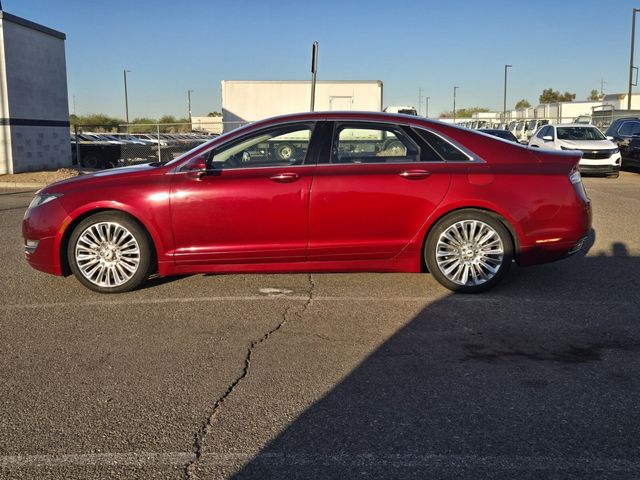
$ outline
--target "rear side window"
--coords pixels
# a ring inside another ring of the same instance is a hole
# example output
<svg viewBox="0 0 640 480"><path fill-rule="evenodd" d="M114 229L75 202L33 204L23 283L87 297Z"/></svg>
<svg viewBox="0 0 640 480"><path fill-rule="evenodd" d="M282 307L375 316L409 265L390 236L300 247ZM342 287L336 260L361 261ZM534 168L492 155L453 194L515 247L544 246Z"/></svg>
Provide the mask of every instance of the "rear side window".
<svg viewBox="0 0 640 480"><path fill-rule="evenodd" d="M419 128L414 129L419 135L432 149L436 151L441 158L447 161L470 161L469 157L459 149L439 136L429 131Z"/></svg>
<svg viewBox="0 0 640 480"><path fill-rule="evenodd" d="M395 126L344 124L336 127L332 147L331 163L395 163L416 162L420 161L420 147L401 130Z"/></svg>

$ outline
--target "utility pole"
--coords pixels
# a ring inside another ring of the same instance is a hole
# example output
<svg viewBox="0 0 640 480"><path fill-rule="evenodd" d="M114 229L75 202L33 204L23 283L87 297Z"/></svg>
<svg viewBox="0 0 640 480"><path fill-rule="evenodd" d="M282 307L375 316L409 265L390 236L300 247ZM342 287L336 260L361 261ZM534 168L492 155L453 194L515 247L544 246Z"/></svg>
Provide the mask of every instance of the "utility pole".
<svg viewBox="0 0 640 480"><path fill-rule="evenodd" d="M605 79L601 78L600 87L601 85L600 91L600 95L603 96L604 96L604 85L605 85L609 82L607 82L603 80Z"/></svg>
<svg viewBox="0 0 640 480"><path fill-rule="evenodd" d="M128 126L129 122L129 113L128 102L127 81L127 73L128 73L132 72L130 70L124 69L123 74L124 72L124 85L125 107L125 113L126 123Z"/></svg>
<svg viewBox="0 0 640 480"><path fill-rule="evenodd" d="M190 125L192 123L192 119L191 102L191 93L195 91L190 89L187 91L188 95L188 113ZM191 125L190 128L191 130Z"/></svg>
<svg viewBox="0 0 640 480"><path fill-rule="evenodd" d="M459 88L458 86L454 86L453 93L453 122L455 125L456 115L456 92Z"/></svg>
<svg viewBox="0 0 640 480"><path fill-rule="evenodd" d="M430 97L428 96L425 97L426 103L426 107L425 118L429 118L429 103Z"/></svg>
<svg viewBox="0 0 640 480"><path fill-rule="evenodd" d="M76 115L76 97L77 96L73 95L73 114Z"/></svg>
<svg viewBox="0 0 640 480"><path fill-rule="evenodd" d="M315 94L317 74L318 50L318 42L314 41L312 45L312 58L311 69L312 75L311 86L311 90L310 111L313 112L315 107Z"/></svg>
<svg viewBox="0 0 640 480"><path fill-rule="evenodd" d="M512 68L512 65L506 64L504 66L504 88L503 109L503 122L506 123L507 121L506 110L507 112L507 80L508 68Z"/></svg>
<svg viewBox="0 0 640 480"><path fill-rule="evenodd" d="M422 101L423 96L422 93L422 89L423 88L419 87L418 92L418 113L419 117L421 115Z"/></svg>
<svg viewBox="0 0 640 480"><path fill-rule="evenodd" d="M630 61L629 74L628 97L628 110L631 110L632 93L634 62L634 52L635 34L635 30L636 14L640 9L632 8L632 23L631 38Z"/></svg>

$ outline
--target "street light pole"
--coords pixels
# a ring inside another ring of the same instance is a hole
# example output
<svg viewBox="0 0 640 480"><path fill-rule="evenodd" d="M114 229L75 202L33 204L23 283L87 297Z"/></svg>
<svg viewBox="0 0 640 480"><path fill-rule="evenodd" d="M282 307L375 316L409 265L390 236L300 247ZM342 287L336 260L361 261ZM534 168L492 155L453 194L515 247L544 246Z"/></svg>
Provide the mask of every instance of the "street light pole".
<svg viewBox="0 0 640 480"><path fill-rule="evenodd" d="M124 72L124 85L125 105L125 113L127 126L129 123L129 115L128 102L127 81L127 73L129 73L132 71L124 69L123 74Z"/></svg>
<svg viewBox="0 0 640 480"><path fill-rule="evenodd" d="M425 118L429 118L429 103L430 97L428 96L425 97L426 103L426 107Z"/></svg>
<svg viewBox="0 0 640 480"><path fill-rule="evenodd" d="M310 110L312 113L315 109L315 95L317 76L318 52L318 42L314 41L312 45L312 54L311 71L312 75L311 84L311 89Z"/></svg>
<svg viewBox="0 0 640 480"><path fill-rule="evenodd" d="M192 119L191 102L191 93L195 91L190 89L188 91L188 108L189 122L192 123Z"/></svg>
<svg viewBox="0 0 640 480"><path fill-rule="evenodd" d="M628 97L628 110L631 110L632 91L633 77L633 73L634 65L633 67L634 57L635 28L636 14L640 9L632 8L632 21L631 40L630 63L629 74Z"/></svg>
<svg viewBox="0 0 640 480"><path fill-rule="evenodd" d="M504 69L504 89L503 110L503 121L506 125L507 119L506 115L507 105L507 76L508 68L509 68L513 67L511 66L513 65L505 64Z"/></svg>
<svg viewBox="0 0 640 480"><path fill-rule="evenodd" d="M456 92L459 87L458 86L454 86L453 95L453 122L455 125L456 115Z"/></svg>

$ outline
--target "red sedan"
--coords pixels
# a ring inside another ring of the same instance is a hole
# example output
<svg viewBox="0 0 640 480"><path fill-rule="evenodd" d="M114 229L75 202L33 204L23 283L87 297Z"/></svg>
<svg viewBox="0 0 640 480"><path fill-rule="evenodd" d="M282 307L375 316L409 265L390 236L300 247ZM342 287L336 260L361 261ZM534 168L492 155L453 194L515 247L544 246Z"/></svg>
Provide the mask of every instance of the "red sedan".
<svg viewBox="0 0 640 480"><path fill-rule="evenodd" d="M327 112L290 115L261 121L220 136L171 161L104 171L55 183L37 193L25 215L23 224L26 258L32 267L56 275L74 274L86 287L101 292L124 292L138 287L152 272L164 276L180 274L250 272L429 272L444 286L457 292L478 292L494 285L505 275L513 260L524 266L560 259L579 250L591 224L590 205L577 170L579 153L532 150L490 136L417 117L377 113Z"/></svg>

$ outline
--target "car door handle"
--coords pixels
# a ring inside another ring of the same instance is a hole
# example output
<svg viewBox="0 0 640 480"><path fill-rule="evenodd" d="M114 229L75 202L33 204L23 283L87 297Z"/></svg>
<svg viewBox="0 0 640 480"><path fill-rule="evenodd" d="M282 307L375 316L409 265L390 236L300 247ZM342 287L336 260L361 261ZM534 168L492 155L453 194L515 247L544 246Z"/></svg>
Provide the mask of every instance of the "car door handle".
<svg viewBox="0 0 640 480"><path fill-rule="evenodd" d="M296 173L281 173L270 177L270 180L280 183L290 183L296 181L299 177L300 176Z"/></svg>
<svg viewBox="0 0 640 480"><path fill-rule="evenodd" d="M408 170L401 173L400 172L400 176L406 179L423 179L429 177L432 173L426 170Z"/></svg>

